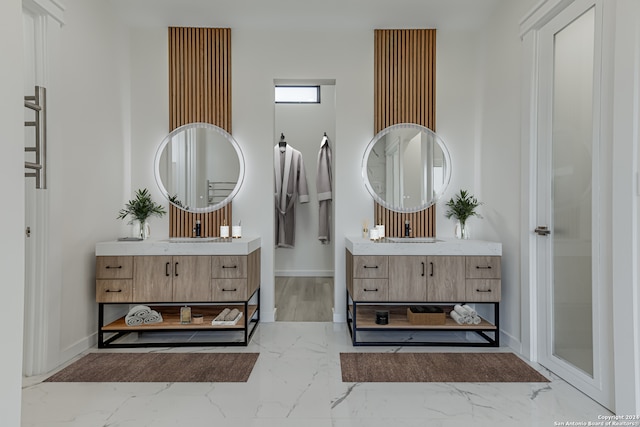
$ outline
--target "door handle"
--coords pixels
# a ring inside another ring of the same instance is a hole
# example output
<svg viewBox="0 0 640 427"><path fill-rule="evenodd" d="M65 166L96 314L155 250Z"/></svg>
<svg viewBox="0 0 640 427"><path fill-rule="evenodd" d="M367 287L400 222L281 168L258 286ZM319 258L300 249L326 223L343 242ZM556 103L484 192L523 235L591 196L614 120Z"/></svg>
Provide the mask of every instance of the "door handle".
<svg viewBox="0 0 640 427"><path fill-rule="evenodd" d="M547 226L537 226L534 230L535 233L539 235L544 236L548 235L552 232L551 231Z"/></svg>

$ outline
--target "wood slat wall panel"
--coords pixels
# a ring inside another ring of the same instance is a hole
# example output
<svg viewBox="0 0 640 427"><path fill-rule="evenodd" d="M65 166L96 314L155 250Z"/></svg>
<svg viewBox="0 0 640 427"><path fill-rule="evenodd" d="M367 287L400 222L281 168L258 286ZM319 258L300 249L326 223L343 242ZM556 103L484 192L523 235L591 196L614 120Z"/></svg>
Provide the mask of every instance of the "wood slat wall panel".
<svg viewBox="0 0 640 427"><path fill-rule="evenodd" d="M202 122L213 124L231 133L231 28L212 28L168 27L169 65L169 132L187 123ZM169 212L169 237L192 237L196 219L201 221L201 236L206 237L219 237L219 227L226 220L227 225L232 225L232 207L230 203L217 211L206 213L191 213L171 205Z"/></svg>
<svg viewBox="0 0 640 427"><path fill-rule="evenodd" d="M389 126L400 123L416 123L435 131L435 61L436 29L419 29L417 30L375 30L374 35L375 50L374 55L374 134ZM411 237L435 237L435 205L418 213L400 213L391 211L375 202L374 213L375 224L384 224L387 236L396 237L404 236L404 225L406 220L410 220L411 230Z"/></svg>

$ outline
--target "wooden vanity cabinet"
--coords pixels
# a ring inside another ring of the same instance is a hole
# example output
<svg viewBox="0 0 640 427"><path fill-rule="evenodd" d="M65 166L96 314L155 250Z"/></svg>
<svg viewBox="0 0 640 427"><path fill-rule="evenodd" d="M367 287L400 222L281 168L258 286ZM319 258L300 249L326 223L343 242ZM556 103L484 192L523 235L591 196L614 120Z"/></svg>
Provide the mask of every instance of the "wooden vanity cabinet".
<svg viewBox="0 0 640 427"><path fill-rule="evenodd" d="M133 298L134 302L178 302L207 301L211 300L210 280L211 272L211 256L135 256L134 261Z"/></svg>
<svg viewBox="0 0 640 427"><path fill-rule="evenodd" d="M501 287L501 256L431 255L353 255L347 248L346 252L347 290L347 321L354 345L406 344L406 343L358 341L356 337L358 331L440 330L476 332L486 339L486 343L465 344L499 346L499 306ZM407 317L407 308L412 305L432 305L444 307L445 311L453 309L453 305L465 303L489 304L493 306L494 324L482 318L480 324L459 325L447 315L445 324L435 325L410 324ZM389 324L379 325L375 323L375 310L387 310L390 314ZM411 344L435 345L452 343L445 343L416 341ZM492 332L493 336L489 336L484 332Z"/></svg>
<svg viewBox="0 0 640 427"><path fill-rule="evenodd" d="M106 242L98 244L96 250L96 301L98 305L98 347L187 346L228 346L247 345L253 335L260 320L260 279L261 273L259 240L255 238L245 238L241 240L214 244L210 251L224 254L207 254L200 243L194 243L193 255L184 253L192 249L176 246L171 242L139 243L140 247L118 242ZM128 325L126 321L126 313L133 305L145 305L159 312L163 319L160 323ZM170 342L130 341L121 338L133 333L152 332L188 331L187 340L176 339ZM243 314L235 324L212 322L226 308L237 309ZM185 306L191 307L192 313L202 315L200 322L182 323L181 308ZM200 340L192 340L193 334L204 331L216 332L214 339L208 339L206 335ZM240 255L235 255L231 248L236 248ZM109 321L115 315L122 316ZM170 254L175 249L179 254Z"/></svg>

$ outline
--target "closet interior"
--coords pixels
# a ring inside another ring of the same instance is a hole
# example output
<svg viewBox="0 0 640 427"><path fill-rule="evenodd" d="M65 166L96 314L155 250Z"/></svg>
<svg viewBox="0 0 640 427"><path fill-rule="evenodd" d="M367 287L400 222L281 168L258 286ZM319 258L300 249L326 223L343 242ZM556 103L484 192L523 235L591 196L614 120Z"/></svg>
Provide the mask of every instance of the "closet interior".
<svg viewBox="0 0 640 427"><path fill-rule="evenodd" d="M333 205L332 200L334 186L332 166L335 149L335 82L303 82L276 82L276 87L299 87L305 90L316 87L318 97L311 100L294 100L289 102L275 98L274 173L276 198L275 203L274 237L276 246L274 260L276 321L333 321L334 279Z"/></svg>

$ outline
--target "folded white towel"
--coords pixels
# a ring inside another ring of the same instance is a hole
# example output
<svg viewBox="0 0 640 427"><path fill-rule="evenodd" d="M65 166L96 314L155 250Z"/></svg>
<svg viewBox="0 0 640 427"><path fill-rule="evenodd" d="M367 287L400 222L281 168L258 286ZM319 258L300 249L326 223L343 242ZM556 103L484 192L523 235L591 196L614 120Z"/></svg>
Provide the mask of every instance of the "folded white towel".
<svg viewBox="0 0 640 427"><path fill-rule="evenodd" d="M148 316L144 318L144 323L146 324L150 324L159 323L163 322L163 319L160 313L154 310L151 310Z"/></svg>

